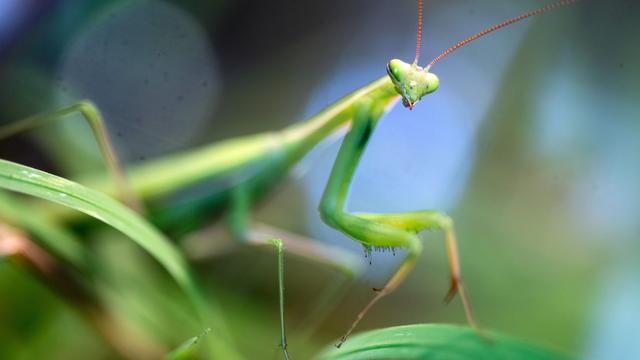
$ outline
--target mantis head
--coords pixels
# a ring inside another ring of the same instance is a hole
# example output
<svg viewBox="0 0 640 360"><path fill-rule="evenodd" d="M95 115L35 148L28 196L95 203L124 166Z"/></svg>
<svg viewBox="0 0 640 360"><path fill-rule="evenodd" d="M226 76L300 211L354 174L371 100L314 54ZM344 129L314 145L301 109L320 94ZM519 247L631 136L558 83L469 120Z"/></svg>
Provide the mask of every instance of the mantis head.
<svg viewBox="0 0 640 360"><path fill-rule="evenodd" d="M415 63L409 64L397 59L392 59L387 66L387 72L393 83L398 94L402 96L404 106L411 110L419 100L424 96L437 90L439 85L439 80L436 75L421 67Z"/></svg>

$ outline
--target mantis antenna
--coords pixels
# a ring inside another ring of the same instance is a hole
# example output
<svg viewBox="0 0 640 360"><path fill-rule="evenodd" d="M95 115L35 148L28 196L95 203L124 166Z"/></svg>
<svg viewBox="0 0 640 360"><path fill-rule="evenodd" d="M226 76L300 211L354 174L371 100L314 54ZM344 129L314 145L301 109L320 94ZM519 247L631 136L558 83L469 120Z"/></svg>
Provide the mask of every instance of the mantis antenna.
<svg viewBox="0 0 640 360"><path fill-rule="evenodd" d="M418 23L417 28L416 47L415 56L413 64L417 66L419 59L421 50L422 34L423 12L423 0L418 0Z"/></svg>
<svg viewBox="0 0 640 360"><path fill-rule="evenodd" d="M431 61L424 69L428 71L434 64L454 51L467 44L492 32L530 17L537 15L562 7L574 4L581 0L562 0L544 6L494 25L476 34L461 41L450 47ZM419 9L418 26L418 39L421 37L422 17L422 0L418 0ZM420 48L419 44L420 40L419 39L416 51L416 63L418 57Z"/></svg>

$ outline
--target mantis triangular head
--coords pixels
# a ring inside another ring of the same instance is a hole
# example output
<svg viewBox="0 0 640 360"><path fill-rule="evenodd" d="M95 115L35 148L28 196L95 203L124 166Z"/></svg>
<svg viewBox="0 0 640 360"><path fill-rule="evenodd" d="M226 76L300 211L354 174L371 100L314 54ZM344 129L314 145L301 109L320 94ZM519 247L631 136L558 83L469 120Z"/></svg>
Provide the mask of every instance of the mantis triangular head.
<svg viewBox="0 0 640 360"><path fill-rule="evenodd" d="M409 64L398 59L392 59L387 66L387 72L393 83L397 91L402 97L404 106L411 110L419 100L424 96L437 90L439 85L439 80L436 75L421 67L415 63Z"/></svg>

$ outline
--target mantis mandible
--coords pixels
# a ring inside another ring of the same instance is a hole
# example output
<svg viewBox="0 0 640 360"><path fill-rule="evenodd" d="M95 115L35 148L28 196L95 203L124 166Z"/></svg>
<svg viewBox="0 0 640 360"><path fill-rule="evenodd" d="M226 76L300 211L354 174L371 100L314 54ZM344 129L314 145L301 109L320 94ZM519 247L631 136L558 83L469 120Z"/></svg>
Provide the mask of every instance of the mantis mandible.
<svg viewBox="0 0 640 360"><path fill-rule="evenodd" d="M387 75L353 92L309 119L281 130L232 139L168 157L150 161L126 170L122 169L112 148L99 111L92 103L85 101L55 112L31 117L0 129L0 139L31 128L64 118L73 113L80 113L91 126L113 180L112 184L93 181L93 187L119 195L120 199L134 209L144 212L143 205L151 205L184 188L207 180L225 178L235 179L229 186L190 206L187 212L173 213L163 225L179 224L182 217L207 210L222 209L227 212L231 232L240 242L255 243L250 218L251 204L283 177L286 172L322 140L346 125L350 128L341 145L319 207L320 214L325 223L361 243L364 247L401 248L407 250L407 256L395 273L360 312L337 346L342 344L373 305L398 287L412 269L423 248L418 233L430 229L444 231L450 271L450 287L445 300L450 301L456 294L460 295L468 323L475 328L479 328L463 281L453 220L442 212L430 210L396 213L353 213L346 211L346 204L353 177L370 138L383 115L400 100L405 107L412 109L425 96L437 90L439 86L439 78L430 71L433 65L454 51L470 42L501 28L530 17L577 2L577 0L564 0L545 6L490 27L448 48L424 67L419 66L422 30L422 0L418 0L418 27L415 58L411 64L394 58L386 66ZM321 245L299 245L283 238L287 249L311 258L317 257L329 263L334 262L322 249ZM281 298L283 292L282 242L274 241L279 253L279 286ZM282 336L281 345L287 358L282 298L280 304ZM180 172L174 170L175 164L181 164ZM151 207L149 213L153 216L157 211Z"/></svg>

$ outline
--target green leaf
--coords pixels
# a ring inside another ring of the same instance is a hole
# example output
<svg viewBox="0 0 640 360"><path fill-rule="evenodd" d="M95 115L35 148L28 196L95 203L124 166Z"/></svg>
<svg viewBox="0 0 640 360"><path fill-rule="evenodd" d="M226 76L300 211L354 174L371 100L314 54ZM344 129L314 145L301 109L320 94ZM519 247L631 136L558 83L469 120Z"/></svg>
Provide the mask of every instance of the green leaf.
<svg viewBox="0 0 640 360"><path fill-rule="evenodd" d="M487 332L485 337L479 335L473 328L459 326L439 324L417 324L412 325L393 327L370 331L353 336L339 349L334 346L326 349L318 358L326 360L391 359L465 360L515 360L519 359L536 360L566 360L572 357L535 346L519 339L495 332Z"/></svg>
<svg viewBox="0 0 640 360"><path fill-rule="evenodd" d="M165 268L187 295L194 306L200 318L204 321L212 321L211 313L185 259L179 249L154 227L139 215L110 197L104 194L63 178L35 169L8 161L0 159L0 187L17 192L41 198L79 211L89 215L121 231L149 253ZM219 310L213 318L215 329L220 334L215 338L228 338L228 334L222 323L222 317ZM226 345L219 343L215 346L219 350Z"/></svg>
<svg viewBox="0 0 640 360"><path fill-rule="evenodd" d="M160 262L188 294L193 295L196 290L195 284L189 273L187 263L177 248L163 235L138 215L115 200L103 194L63 178L42 171L4 160L0 160L0 187L10 190L42 198L80 211L106 223L119 230L128 236L142 247Z"/></svg>

